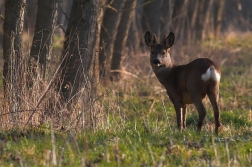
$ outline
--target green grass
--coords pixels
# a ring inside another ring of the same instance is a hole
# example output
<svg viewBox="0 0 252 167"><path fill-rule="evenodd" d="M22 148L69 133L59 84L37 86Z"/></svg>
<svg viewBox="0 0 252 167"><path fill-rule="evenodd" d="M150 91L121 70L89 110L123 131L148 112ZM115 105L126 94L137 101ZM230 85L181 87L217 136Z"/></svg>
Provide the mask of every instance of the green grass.
<svg viewBox="0 0 252 167"><path fill-rule="evenodd" d="M73 131L53 131L56 139L52 141L51 130L48 125L41 127L23 130L16 130L0 131L0 166L53 166L52 158L55 152L57 166L130 166L228 166L251 166L252 162L252 73L251 63L252 43L250 34L241 38L236 36L231 36L226 39L211 39L203 43L203 47L208 49L212 48L218 56L224 53L230 56L221 68L222 74L220 89L220 97L221 119L222 125L218 136L214 134L214 118L212 109L208 102L206 102L207 115L201 133L196 130L198 115L194 107L189 107L187 118L187 130L179 131L176 127L176 117L174 109L165 92L162 92L162 88L155 78L151 78L130 79L122 82L120 86L111 87L112 91L108 92L100 99L106 114L106 119L102 125L94 129L90 129ZM240 48L237 53L232 50ZM61 48L56 47L55 53ZM57 147L53 152L53 146Z"/></svg>
<svg viewBox="0 0 252 167"><path fill-rule="evenodd" d="M213 126L210 121L199 134L196 130L195 125L191 125L184 131L177 130L173 119L154 118L145 118L147 123L144 125L142 119L137 118L131 120L127 120L124 124L119 124L115 121L103 128L94 130L88 130L84 132L72 133L55 132L56 158L59 166L81 166L84 162L86 165L103 166L150 166L162 164L166 166L205 166L209 165L213 166L217 165L224 166L230 165L247 166L252 162L252 146L251 142L252 138L252 128L251 121L244 117L249 111L236 111L232 112L223 112L221 116L224 127L216 137L210 127ZM1 133L0 163L4 166L17 166L21 165L28 166L52 166L52 143L50 130L37 130L33 129L21 133L16 131ZM239 112L245 113L240 117L236 117ZM206 119L211 121L211 116Z"/></svg>

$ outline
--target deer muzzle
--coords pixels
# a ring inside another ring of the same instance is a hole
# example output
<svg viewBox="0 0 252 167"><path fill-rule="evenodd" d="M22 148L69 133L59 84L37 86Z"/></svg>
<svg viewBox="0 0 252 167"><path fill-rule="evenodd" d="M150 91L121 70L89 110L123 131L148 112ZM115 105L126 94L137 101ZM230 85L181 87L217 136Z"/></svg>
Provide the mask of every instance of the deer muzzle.
<svg viewBox="0 0 252 167"><path fill-rule="evenodd" d="M152 62L153 65L156 66L161 66L161 62L157 59L154 59Z"/></svg>

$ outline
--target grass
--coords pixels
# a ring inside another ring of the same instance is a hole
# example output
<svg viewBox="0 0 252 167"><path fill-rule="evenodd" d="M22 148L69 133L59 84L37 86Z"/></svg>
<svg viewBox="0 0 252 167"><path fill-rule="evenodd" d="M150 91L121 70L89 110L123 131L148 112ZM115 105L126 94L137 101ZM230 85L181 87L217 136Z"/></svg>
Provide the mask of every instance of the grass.
<svg viewBox="0 0 252 167"><path fill-rule="evenodd" d="M32 128L24 130L8 131L2 131L0 134L0 164L3 166L53 166L52 158L54 153L56 160L56 166L250 166L252 159L252 131L251 110L246 110L237 108L221 111L221 118L223 125L218 136L214 135L214 123L213 112L206 102L207 109L208 107L207 115L202 132L197 132L196 127L198 114L192 106L187 114L187 129L182 131L177 130L175 120L175 112L169 101L166 97L165 93L156 94L139 84L140 88L128 93L122 90L111 92L104 96L113 97L103 101L107 115L105 123L99 128L74 131L52 130L47 126ZM54 141L51 135L52 131L55 137ZM230 94L222 94L227 98ZM116 103L117 107L110 105ZM53 146L57 147L53 152Z"/></svg>
<svg viewBox="0 0 252 167"><path fill-rule="evenodd" d="M197 132L194 124L190 125L186 130L181 132L177 130L173 119L166 120L161 117L151 118L145 118L146 124L143 123L143 120L137 117L128 120L123 123L119 123L118 120L111 121L110 124L102 128L94 130L88 130L76 133L55 132L56 157L58 166L80 166L84 165L99 166L156 166L160 165L169 166L229 166L248 166L251 162L252 150L251 139L252 141L251 122L245 116L249 111L241 111L245 114L239 118L236 117L238 110L231 113L227 112L223 112L221 116L225 129L221 130L219 135L215 136L211 126L214 126L210 122L206 125L201 133ZM40 129L30 129L24 132L14 131L1 133L1 138L0 161L3 166L52 166L52 143L50 130ZM197 117L196 114L191 117ZM208 117L207 119L213 119Z"/></svg>
<svg viewBox="0 0 252 167"><path fill-rule="evenodd" d="M220 102L222 126L218 136L214 134L214 118L212 109L207 99L205 103L207 114L201 133L196 130L198 115L196 110L193 106L189 107L187 118L187 129L180 131L176 128L175 111L164 90L154 76L149 75L148 57L133 59L137 62L141 62L141 65L135 65L127 66L127 70L139 76L139 78L133 78L127 77L118 83L112 84L109 88L105 87L101 92L107 92L98 100L105 114L104 118L98 127L83 129L51 129L50 125L43 125L24 129L0 130L0 166L144 166L250 166L252 161L252 74L251 62L252 42L249 34L244 36L230 36L225 39L214 39L204 42L201 48L196 48L200 55L204 55L207 49L214 50L217 58L220 54L221 60L228 59L221 64L222 76L220 87Z"/></svg>

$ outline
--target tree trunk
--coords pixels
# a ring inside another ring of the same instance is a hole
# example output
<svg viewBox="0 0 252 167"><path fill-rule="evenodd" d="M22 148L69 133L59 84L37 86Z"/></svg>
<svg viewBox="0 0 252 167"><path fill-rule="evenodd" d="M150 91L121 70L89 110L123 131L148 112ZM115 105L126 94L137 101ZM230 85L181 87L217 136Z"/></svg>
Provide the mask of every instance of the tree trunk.
<svg viewBox="0 0 252 167"><path fill-rule="evenodd" d="M178 26L179 28L180 21L179 21L183 15L181 14L183 14L183 10L184 4L186 0L176 0L174 3L174 7L172 15L172 23L174 28L172 29L177 29Z"/></svg>
<svg viewBox="0 0 252 167"><path fill-rule="evenodd" d="M210 1L208 0L199 0L198 10L197 14L195 26L194 30L193 30L195 34L196 40L202 40L203 38L203 31L205 20L207 19L206 17L208 6Z"/></svg>
<svg viewBox="0 0 252 167"><path fill-rule="evenodd" d="M188 0L176 0L174 3L174 7L172 15L172 30L174 31L177 41L179 40L184 41L184 38L186 38L185 34L188 32L188 26L187 22L188 12Z"/></svg>
<svg viewBox="0 0 252 167"><path fill-rule="evenodd" d="M59 5L58 16L58 21L60 25L60 27L58 27L55 31L55 33L59 35L60 36L64 36L65 34L65 30L67 27L68 23L71 10L72 2L74 0L66 0L68 1L63 1L59 3L60 7Z"/></svg>
<svg viewBox="0 0 252 167"><path fill-rule="evenodd" d="M171 27L172 19L172 12L173 12L172 8L172 4L171 0L163 0L161 9L160 24L160 39L162 39L164 34L169 33Z"/></svg>
<svg viewBox="0 0 252 167"><path fill-rule="evenodd" d="M118 28L118 32L116 38L114 47L114 51L111 64L112 75L111 78L113 80L118 80L120 76L119 74L121 74L116 70L120 70L123 57L123 56L125 53L125 48L128 36L128 34L132 18L135 9L136 3L137 0L127 0L125 4L124 11Z"/></svg>
<svg viewBox="0 0 252 167"><path fill-rule="evenodd" d="M190 10L189 14L192 13L191 16L192 14L190 21L191 29L192 31L195 30L197 18L198 13L199 9L200 1L198 0L196 0L196 2L194 1L190 3L191 10Z"/></svg>
<svg viewBox="0 0 252 167"><path fill-rule="evenodd" d="M215 3L217 3L217 7L215 26L215 35L216 37L220 35L221 28L223 17L223 12L225 4L225 0L217 0L219 1Z"/></svg>
<svg viewBox="0 0 252 167"><path fill-rule="evenodd" d="M139 53L140 49L139 50L140 40L142 38L139 38L139 33L141 33L138 28L137 25L137 17L136 10L138 9L134 9L132 14L132 19L130 27L129 34L127 41L127 45L133 53Z"/></svg>
<svg viewBox="0 0 252 167"><path fill-rule="evenodd" d="M209 3L208 7L207 8L206 15L203 25L202 40L203 40L207 37L208 37L210 33L213 29L213 27L211 27L211 21L212 15L211 17L213 5L214 0L210 0Z"/></svg>
<svg viewBox="0 0 252 167"><path fill-rule="evenodd" d="M113 54L114 46L114 44L116 37L122 13L122 10L124 6L125 2L125 0L110 0L109 4L111 7L106 9L104 16L102 29L101 30L101 44L99 45L103 45L103 41L105 44L105 49L103 53L99 55L100 72L100 76L102 77L106 77L107 75L107 70L111 68L105 66L109 63L107 62L111 62L111 58Z"/></svg>
<svg viewBox="0 0 252 167"><path fill-rule="evenodd" d="M24 19L24 31L30 32L34 32L35 25L36 21L36 17L33 17L36 15L37 11L36 9L37 5L37 0L36 1L34 0L26 0L25 18Z"/></svg>
<svg viewBox="0 0 252 167"><path fill-rule="evenodd" d="M46 60L50 57L53 38L54 31L57 19L58 0L38 0L38 4L37 11L36 20L35 31L34 35L30 54L29 67L30 69L31 67L32 77L33 79L38 77L43 79L45 78L46 66ZM39 68L36 68L38 64Z"/></svg>
<svg viewBox="0 0 252 167"><path fill-rule="evenodd" d="M144 31L146 31L148 30L156 34L158 38L159 36L160 38L160 20L162 4L162 0L157 0L153 1L145 0L145 2L149 2L147 1L151 2L149 3L143 7L144 12L143 19L143 27Z"/></svg>
<svg viewBox="0 0 252 167"><path fill-rule="evenodd" d="M79 91L81 87L84 83L84 79L87 77L87 73L91 65L95 51L96 37L96 30L98 22L99 13L100 9L99 0L74 0L73 3L69 21L65 36L65 40L63 48L62 57L63 62L61 65L61 74L60 79L58 84L58 88L61 93L62 100L66 102L72 98Z"/></svg>
<svg viewBox="0 0 252 167"><path fill-rule="evenodd" d="M104 13L103 8L100 7L98 13L95 36L95 45L93 51L93 60L91 70L91 83L92 89L91 87L93 97L95 97L97 89L96 90L98 83L99 85L100 77L100 72L99 59L100 53L102 49L102 47L100 43L101 31L101 26L103 21L103 17ZM99 6L104 6L105 2L105 0L100 0L100 2Z"/></svg>
<svg viewBox="0 0 252 167"><path fill-rule="evenodd" d="M5 112L16 112L20 109L21 101L20 97L22 96L22 80L23 75L22 60L23 56L22 49L22 34L23 30L24 16L25 6L26 0L5 0L5 16L4 25L3 50L4 64L3 73L4 81L3 79L4 87L4 94L6 102L7 102ZM13 121L18 120L17 116L13 116Z"/></svg>
<svg viewBox="0 0 252 167"><path fill-rule="evenodd" d="M117 34L114 47L114 53L112 58L111 67L112 73L111 80L118 80L120 76L118 71L114 71L116 70L120 70L123 56L125 53L125 48L127 41L129 30L132 19L134 12L132 11L136 9L132 9L136 6L136 0L127 0L124 7L125 11L123 12L121 20L119 25Z"/></svg>

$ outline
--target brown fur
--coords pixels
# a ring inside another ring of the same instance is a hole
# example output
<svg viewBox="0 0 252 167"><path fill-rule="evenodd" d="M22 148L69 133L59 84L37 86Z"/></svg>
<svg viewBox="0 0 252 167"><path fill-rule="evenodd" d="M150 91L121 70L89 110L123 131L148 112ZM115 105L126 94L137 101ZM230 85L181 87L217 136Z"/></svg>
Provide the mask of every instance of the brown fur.
<svg viewBox="0 0 252 167"><path fill-rule="evenodd" d="M172 62L169 53L169 48L173 45L175 38L172 32L167 36L167 34L161 42L163 43L158 44L156 37L147 31L145 35L145 39L146 43L151 49L150 62L153 70L160 83L164 86L170 99L173 104L176 111L177 121L177 125L179 129L186 126L186 111L187 105L193 103L196 107L199 113L198 130L201 130L204 118L205 118L206 112L202 102L206 95L208 96L212 105L214 110L215 122L215 132L218 133L218 129L220 125L220 117L218 105L219 89L219 80L214 80L213 78L209 78L206 82L202 79L202 75L206 73L209 68L216 72L220 75L220 70L213 61L207 58L200 58L193 61L185 65L175 66Z"/></svg>

